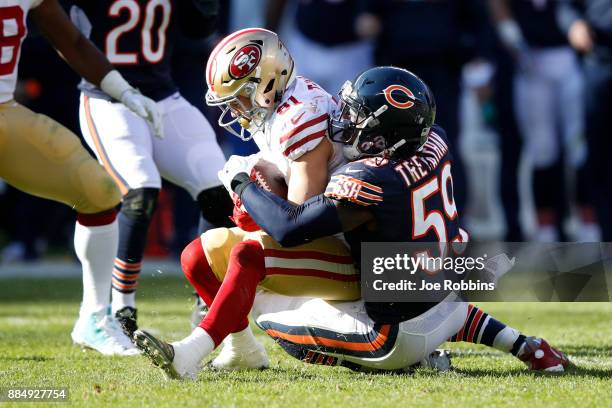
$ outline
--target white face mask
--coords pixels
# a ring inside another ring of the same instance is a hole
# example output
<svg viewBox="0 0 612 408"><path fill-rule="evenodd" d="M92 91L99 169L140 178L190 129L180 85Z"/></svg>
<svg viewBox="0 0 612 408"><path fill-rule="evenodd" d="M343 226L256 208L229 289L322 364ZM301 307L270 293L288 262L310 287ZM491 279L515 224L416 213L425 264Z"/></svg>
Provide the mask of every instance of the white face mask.
<svg viewBox="0 0 612 408"><path fill-rule="evenodd" d="M218 125L224 128L229 132L244 141L250 140L253 134L262 128L269 113L268 109L259 106L255 101L255 96L256 84L248 82L234 92L234 93L223 98L216 98L210 90L207 91L206 98L207 105L212 106L218 106L222 111L218 121ZM250 98L250 107L245 106L238 97L239 94ZM240 133L233 129L234 124L240 124ZM231 104L237 104L237 110L232 109ZM249 134L246 134L247 130Z"/></svg>

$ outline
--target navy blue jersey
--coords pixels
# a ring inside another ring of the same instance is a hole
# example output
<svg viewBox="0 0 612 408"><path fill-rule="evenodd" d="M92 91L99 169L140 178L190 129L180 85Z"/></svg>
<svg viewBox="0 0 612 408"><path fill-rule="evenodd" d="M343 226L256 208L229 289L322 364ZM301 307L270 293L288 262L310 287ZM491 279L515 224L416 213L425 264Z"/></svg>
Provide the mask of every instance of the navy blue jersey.
<svg viewBox="0 0 612 408"><path fill-rule="evenodd" d="M534 47L550 47L568 45L566 37L562 32L557 23L556 16L557 0L513 0L510 5L515 18L520 27L523 34L528 45Z"/></svg>
<svg viewBox="0 0 612 408"><path fill-rule="evenodd" d="M473 52L478 38L478 33L484 28L484 3L480 0L421 0L417 1L399 0L364 0L366 10L380 16L382 23L382 31L377 40L377 57L383 62L398 61L403 63L408 60L417 62L434 62L439 61L445 64L455 60L462 61L469 57L464 54Z"/></svg>
<svg viewBox="0 0 612 408"><path fill-rule="evenodd" d="M174 43L179 29L190 37L204 37L213 31L216 17L216 1L208 0L127 0L120 1L110 0L76 0L71 15L74 22L105 55L130 84L137 88L145 95L157 101L165 98L178 91L171 74L171 57ZM104 96L93 85L83 81L80 86L85 92L99 96Z"/></svg>
<svg viewBox="0 0 612 408"><path fill-rule="evenodd" d="M362 242L437 242L467 241L467 234L460 228L459 217L453 196L452 169L452 157L444 130L438 126L434 126L427 141L417 154L407 159L389 161L378 158L372 158L348 163L333 173L325 193L328 197L357 206L368 207L374 217L373 222L345 234L345 238L351 247L352 255L358 265L360 261L360 247ZM368 303L366 308L373 319L380 322L391 323L406 320L419 314L434 304L403 303Z"/></svg>
<svg viewBox="0 0 612 408"><path fill-rule="evenodd" d="M337 0L333 1L325 0L302 0L297 3L296 17L296 24L301 33L312 41L328 46L332 46L360 41L355 31L355 22L359 9L357 0Z"/></svg>

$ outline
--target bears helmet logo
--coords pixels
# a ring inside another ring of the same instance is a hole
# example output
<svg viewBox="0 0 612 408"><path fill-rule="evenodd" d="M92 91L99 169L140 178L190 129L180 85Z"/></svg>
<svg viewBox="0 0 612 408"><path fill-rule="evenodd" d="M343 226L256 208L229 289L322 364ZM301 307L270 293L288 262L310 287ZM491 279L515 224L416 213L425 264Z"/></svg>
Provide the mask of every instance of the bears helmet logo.
<svg viewBox="0 0 612 408"><path fill-rule="evenodd" d="M383 91L385 98L389 104L397 108L402 109L408 109L414 106L414 100L416 99L412 91L406 87L398 84L393 84L395 85L390 85L386 88ZM399 93L404 94L401 96L397 94ZM401 100L398 100L398 96L399 96ZM396 95L394 96L395 91Z"/></svg>

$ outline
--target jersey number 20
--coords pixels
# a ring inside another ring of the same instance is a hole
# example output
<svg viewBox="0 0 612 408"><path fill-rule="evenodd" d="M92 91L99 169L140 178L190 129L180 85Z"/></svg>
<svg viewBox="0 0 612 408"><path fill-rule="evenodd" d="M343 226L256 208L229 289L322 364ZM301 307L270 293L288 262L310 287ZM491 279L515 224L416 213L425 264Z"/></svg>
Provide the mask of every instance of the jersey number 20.
<svg viewBox="0 0 612 408"><path fill-rule="evenodd" d="M113 3L108 12L111 17L119 17L127 10L128 19L124 22L110 31L107 36L105 45L106 51L106 55L110 62L114 64L137 64L139 60L139 52L121 52L118 48L118 43L121 36L138 28L139 23L141 23L140 32L140 52L146 61L153 64L161 61L164 56L166 41L166 33L170 20L172 8L169 0L149 0L144 7L139 4L137 0L118 0ZM162 21L156 31L157 39L157 47L154 46L153 35L153 27L158 9L161 10ZM144 18L140 19L143 12Z"/></svg>

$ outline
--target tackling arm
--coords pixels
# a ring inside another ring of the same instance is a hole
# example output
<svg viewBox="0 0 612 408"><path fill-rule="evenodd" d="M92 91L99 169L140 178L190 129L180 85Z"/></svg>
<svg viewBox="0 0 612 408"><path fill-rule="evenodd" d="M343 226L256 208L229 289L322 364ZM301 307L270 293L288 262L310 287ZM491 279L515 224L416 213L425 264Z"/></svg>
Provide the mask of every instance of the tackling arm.
<svg viewBox="0 0 612 408"><path fill-rule="evenodd" d="M240 197L245 207L253 219L271 236L283 246L296 246L315 239L333 235L345 231L349 231L371 220L373 215L366 209L360 209L345 205L340 202L326 197L322 194L313 197L300 205L294 205L283 199L258 187L250 179L246 173L240 173L232 180L232 188Z"/></svg>
<svg viewBox="0 0 612 408"><path fill-rule="evenodd" d="M308 199L324 191L328 181L328 164L333 148L330 141L326 138L322 138L324 139L312 150L304 154L290 164L289 173L288 192L287 197L290 202L298 204L304 203Z"/></svg>

